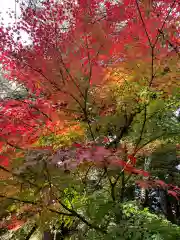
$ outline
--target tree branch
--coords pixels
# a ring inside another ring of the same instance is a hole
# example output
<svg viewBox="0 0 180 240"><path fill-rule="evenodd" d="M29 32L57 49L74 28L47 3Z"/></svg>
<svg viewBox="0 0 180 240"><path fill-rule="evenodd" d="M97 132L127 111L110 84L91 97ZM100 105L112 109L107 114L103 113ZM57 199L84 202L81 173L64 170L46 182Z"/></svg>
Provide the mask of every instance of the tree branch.
<svg viewBox="0 0 180 240"><path fill-rule="evenodd" d="M39 203L37 202L30 201L28 200L24 200L13 197L8 197L4 195L0 195L0 198L5 198L6 199L15 201L27 204L37 205Z"/></svg>
<svg viewBox="0 0 180 240"><path fill-rule="evenodd" d="M122 203L124 199L125 185L125 175L124 170L121 175L121 192L120 199Z"/></svg>
<svg viewBox="0 0 180 240"><path fill-rule="evenodd" d="M154 47L155 46L151 47L151 78L149 84L149 88L152 84L153 80L155 76L154 71Z"/></svg>
<svg viewBox="0 0 180 240"><path fill-rule="evenodd" d="M58 200L59 202L65 210L69 211L72 215L73 216L77 217L79 219L84 223L91 228L96 230L104 234L108 233L106 232L107 231L97 226L92 223L88 222L85 218L74 210L69 208L59 199Z"/></svg>
<svg viewBox="0 0 180 240"><path fill-rule="evenodd" d="M38 226L35 224L30 231L26 237L25 240L29 240L36 230L37 230Z"/></svg>
<svg viewBox="0 0 180 240"><path fill-rule="evenodd" d="M134 119L134 118L137 114L138 113L142 112L140 111L137 112L133 113L130 115L129 119L126 120L126 124L122 127L120 127L119 132L114 140L109 143L107 147L108 148L112 147L114 145L116 148L119 142L127 131L130 126L132 123Z"/></svg>
<svg viewBox="0 0 180 240"><path fill-rule="evenodd" d="M143 18L142 15L139 5L138 0L136 0L136 4L140 18L142 22L144 30L148 40L150 48L151 47L152 49L153 46L149 35L147 29Z"/></svg>
<svg viewBox="0 0 180 240"><path fill-rule="evenodd" d="M165 132L164 132L158 136L155 137L151 139L145 143L140 147L137 149L136 150L134 153L135 156L139 150L140 150L147 145L152 142L165 135Z"/></svg>
<svg viewBox="0 0 180 240"><path fill-rule="evenodd" d="M166 40L170 47L173 48L173 49L177 54L180 59L180 54L178 50L178 47L173 45L172 41L171 43L169 39L166 39L164 34L163 31L161 31L160 29L158 30L161 35L162 35L164 40Z"/></svg>
<svg viewBox="0 0 180 240"><path fill-rule="evenodd" d="M136 146L134 152L136 152L136 150L138 147L138 146L142 140L142 138L144 130L146 124L147 116L147 107L146 109L147 105L145 105L144 114L144 119L142 127L139 138L136 144Z"/></svg>
<svg viewBox="0 0 180 240"><path fill-rule="evenodd" d="M4 195L0 195L0 198L3 198L14 201L26 204L39 205L41 206L41 202L36 202L27 200L23 200L18 198L12 197L8 197ZM59 214L59 215L70 216L74 216L73 214L64 212L61 212L51 208L47 208L48 211Z"/></svg>
<svg viewBox="0 0 180 240"><path fill-rule="evenodd" d="M107 167L104 167L104 170L106 174L110 184L111 192L111 196L113 201L115 201L116 200L115 195L115 187L116 183L113 183L108 173Z"/></svg>
<svg viewBox="0 0 180 240"><path fill-rule="evenodd" d="M161 33L163 29L170 14L176 2L176 0L174 0L170 7L170 8L166 17L164 20L164 21L161 27L158 31L158 33L156 37L155 41L153 45L154 48L159 38L160 34L160 31Z"/></svg>
<svg viewBox="0 0 180 240"><path fill-rule="evenodd" d="M28 183L33 186L37 188L39 188L39 186L33 183L27 179L26 179L23 177L17 174L10 171L6 168L0 165L0 169L6 172L7 172L13 176L17 178L19 178L23 180L23 181Z"/></svg>

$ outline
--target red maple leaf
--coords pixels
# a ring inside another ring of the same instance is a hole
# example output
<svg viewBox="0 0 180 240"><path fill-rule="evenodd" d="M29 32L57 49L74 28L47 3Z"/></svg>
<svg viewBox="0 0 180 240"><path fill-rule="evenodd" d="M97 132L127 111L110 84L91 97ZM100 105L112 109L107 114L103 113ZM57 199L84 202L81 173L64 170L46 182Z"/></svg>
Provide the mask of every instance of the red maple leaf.
<svg viewBox="0 0 180 240"><path fill-rule="evenodd" d="M175 191L169 190L168 189L168 194L173 196L174 197L178 200L179 200L178 195Z"/></svg>
<svg viewBox="0 0 180 240"><path fill-rule="evenodd" d="M136 163L136 159L137 161L136 157L135 157L132 155L128 155L128 159L130 160L133 165L137 164Z"/></svg>
<svg viewBox="0 0 180 240"><path fill-rule="evenodd" d="M8 157L1 155L0 156L0 165L5 167L9 166L9 161Z"/></svg>

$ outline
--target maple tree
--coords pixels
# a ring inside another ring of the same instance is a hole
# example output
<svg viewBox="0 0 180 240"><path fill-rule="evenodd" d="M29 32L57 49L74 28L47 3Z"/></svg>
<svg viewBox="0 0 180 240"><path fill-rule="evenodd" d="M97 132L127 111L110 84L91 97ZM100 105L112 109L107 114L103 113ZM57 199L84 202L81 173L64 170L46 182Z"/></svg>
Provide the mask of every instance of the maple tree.
<svg viewBox="0 0 180 240"><path fill-rule="evenodd" d="M10 81L16 82L28 90L28 95L22 98L7 99L1 100L0 111L0 136L1 146L0 164L2 183L7 185L1 191L0 198L11 201L8 212L17 214L7 228L14 229L13 221L28 222L29 218L35 224L27 235L29 239L37 228L50 231L49 225L62 229L66 232L74 232L78 228L76 239L100 239L105 237L123 239L142 239L143 235L135 236L136 230L136 223L128 234L117 230L123 226L123 218L128 222L128 213L123 209L127 207L123 203L132 199L135 181L142 189L158 187L162 188L175 199L179 199L179 188L162 180L145 168L144 158L150 156L158 148L171 142L178 145L179 139L178 133L180 126L176 118L172 119L173 113L178 109L179 86L178 77L179 41L178 37L179 27L179 6L178 1L166 0L153 1L149 0L125 0L118 2L89 0L69 1L43 1L37 9L21 4L22 17L11 27L6 28L2 25L0 29L0 58L6 78ZM31 44L23 43L22 32L28 33ZM179 229L174 227L172 237L168 239L179 236ZM147 237L155 234L154 230L148 230ZM137 215L137 209L131 209L133 215ZM3 226L8 225L4 218ZM115 227L110 225L110 218ZM166 224L158 218L159 223ZM82 230L78 227L83 224Z"/></svg>

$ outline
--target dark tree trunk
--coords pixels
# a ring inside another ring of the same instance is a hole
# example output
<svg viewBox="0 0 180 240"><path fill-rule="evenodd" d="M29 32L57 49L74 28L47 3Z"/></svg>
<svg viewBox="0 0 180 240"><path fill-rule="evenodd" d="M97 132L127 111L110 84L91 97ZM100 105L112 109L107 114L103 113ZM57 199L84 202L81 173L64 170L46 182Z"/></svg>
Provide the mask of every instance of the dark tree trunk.
<svg viewBox="0 0 180 240"><path fill-rule="evenodd" d="M43 237L43 239L41 240L54 240L54 235L52 233L48 232L44 232Z"/></svg>
<svg viewBox="0 0 180 240"><path fill-rule="evenodd" d="M148 190L147 189L143 190L145 191L145 196L142 197L144 198L141 198L143 208L149 207L150 204L149 203Z"/></svg>
<svg viewBox="0 0 180 240"><path fill-rule="evenodd" d="M167 194L167 220L168 220L175 224L176 222L175 215L173 213L172 202L169 196Z"/></svg>
<svg viewBox="0 0 180 240"><path fill-rule="evenodd" d="M162 211L165 216L167 215L167 210L168 206L166 205L168 205L167 200L167 194L166 190L162 189L159 189L158 192L159 192L160 202L160 207Z"/></svg>

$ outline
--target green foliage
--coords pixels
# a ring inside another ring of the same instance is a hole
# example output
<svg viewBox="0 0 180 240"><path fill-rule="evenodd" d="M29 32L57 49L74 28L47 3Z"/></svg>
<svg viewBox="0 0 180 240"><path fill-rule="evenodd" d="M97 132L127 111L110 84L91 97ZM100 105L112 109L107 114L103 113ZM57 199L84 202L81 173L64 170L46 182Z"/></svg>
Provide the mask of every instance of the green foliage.
<svg viewBox="0 0 180 240"><path fill-rule="evenodd" d="M54 133L44 136L42 136L38 141L38 145L43 146L53 146L55 150L61 147L69 146L73 145L71 144L77 141L82 141L82 135L75 131L69 131L68 133L62 134L57 134L59 135L53 134Z"/></svg>
<svg viewBox="0 0 180 240"><path fill-rule="evenodd" d="M164 146L162 146L155 151L152 155L151 160L151 165L150 170L154 176L156 176L160 179L164 180L166 183L179 185L180 183L179 171L177 168L180 162L180 160L177 156L177 153L176 146L172 144L164 144Z"/></svg>
<svg viewBox="0 0 180 240"><path fill-rule="evenodd" d="M27 102L25 110L29 112L27 119L18 115L16 121L12 120L4 132L4 124L2 120L2 130L8 137L2 140L6 148L18 148L10 143L21 144L13 136L9 139L9 130L17 132L21 130L21 118L24 122L22 126L27 126L36 120L48 120L47 127L55 122L49 123L51 119L56 122L57 118L62 116L62 123L66 122L65 118L73 120L84 131L72 130L70 123L66 128L46 134L43 126L42 135L33 146L40 147L51 146L54 151L45 152L41 149L32 152L27 139L22 145L25 149L25 154L20 157L12 157L11 166L1 170L13 176L7 177L0 182L0 186L3 191L0 213L5 228L8 223L4 222L14 214L26 224L8 239L25 239L35 223L39 233L46 231L60 233L60 239L107 240L115 239L124 240L169 240L180 239L180 227L167 221L164 216L159 216L150 212L147 208L143 209L140 203L134 201L135 181L148 179L148 173L145 178L141 171L146 170L145 157L150 156L151 162L149 170L153 177L175 185L180 185L177 155L175 145L180 141L180 120L173 114L179 107L179 96L178 88L174 89L172 84L170 92L166 92L170 82L176 80L177 66L175 57L167 58L170 51L161 46L159 29L153 29L157 23L157 19L151 23L147 16L153 16L157 13L134 15L134 8L123 6L123 0L120 5L125 16L129 16L131 11L135 17L131 23L130 18L121 29L122 33L130 21L131 30L122 34L124 38L109 48L114 32L107 28L109 36L105 37L104 25L110 26L103 17L103 24L98 26L101 20L92 24L84 16L71 21L79 24L77 33L75 25L71 36L67 36L66 40L74 38L70 44L53 37L45 44L48 35L57 35L49 28L61 25L55 14L47 19L51 7L47 1L43 18L39 19L43 11L33 11L27 15L24 11L24 22L22 26L28 25L32 32L32 38L35 37L34 46L24 49L19 43L15 48L17 52L13 57L13 77L16 77L16 68L20 82L28 86L32 86L30 99L37 100L38 108L32 110ZM95 81L102 82L98 73L102 70L98 63L102 54L101 47L103 51L116 52L116 55L108 56L107 64L114 58L124 59L121 64L113 62L108 83L93 86ZM133 26L141 29L139 36L141 40L137 43L132 34L133 43L128 46L126 37L134 31ZM96 158L84 150L87 144L91 151L94 147L91 143L102 145ZM147 34L142 28L145 24L141 24L142 17L147 21L147 32L152 25L152 33L157 31L158 35L151 41L151 33ZM13 99L21 100L27 97L26 90L12 94ZM52 111L40 104L43 99L55 104ZM134 1L141 11L146 8L143 4L149 1ZM170 10L168 5L162 4L162 13ZM41 111L42 119L31 119L31 115L37 117ZM7 52L11 52L14 47L6 45ZM10 107L4 110L11 116L11 102ZM147 40L144 35L147 35L150 47L147 52ZM83 5L80 12L87 10L83 0ZM57 12L58 3L54 7L52 12ZM126 44L118 50L118 44L123 45L125 39ZM32 93L36 87L40 95ZM111 151L111 156L106 157L106 151ZM171 18L169 25L164 22L163 27L171 26ZM9 190L9 186L16 187L14 191ZM172 212L179 204L171 206ZM161 20L167 20L169 16L165 16ZM73 11L78 6L67 10ZM57 107L58 114L53 114ZM22 77L26 75L27 83ZM16 66L16 55L19 59ZM106 5L107 11L109 4L109 0ZM73 157L76 150L77 158ZM158 47L152 44L158 42ZM85 155L80 160L81 153ZM117 160L117 166L112 164ZM102 26L104 34L100 32ZM9 29L4 37L8 36ZM122 52L122 57L117 55ZM10 35L7 42L9 45ZM141 50L138 45L143 46ZM162 57L167 54L166 59ZM106 150L104 147L106 139ZM44 110L39 111L38 107ZM74 147L73 143L79 146Z"/></svg>
<svg viewBox="0 0 180 240"><path fill-rule="evenodd" d="M26 238L30 232L34 225L35 224L34 221L30 221L28 222L21 228L12 234L12 237L9 239L14 240L22 240L26 239ZM37 240L40 240L42 236L42 234L40 230L41 229L36 229L33 233L31 237L36 237Z"/></svg>
<svg viewBox="0 0 180 240"><path fill-rule="evenodd" d="M164 218L151 213L146 209L141 210L136 204L135 202L128 202L118 207L122 208L121 209L121 219L120 223L112 224L109 227L109 232L110 232L107 238L112 239L142 240L153 239L160 239L164 240L177 239L180 237L180 228L175 225L174 225L169 222Z"/></svg>

